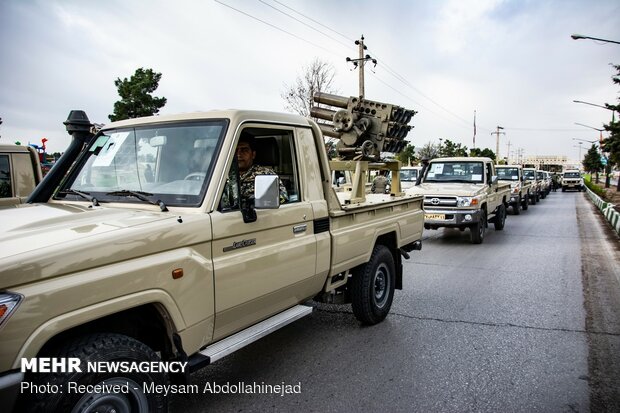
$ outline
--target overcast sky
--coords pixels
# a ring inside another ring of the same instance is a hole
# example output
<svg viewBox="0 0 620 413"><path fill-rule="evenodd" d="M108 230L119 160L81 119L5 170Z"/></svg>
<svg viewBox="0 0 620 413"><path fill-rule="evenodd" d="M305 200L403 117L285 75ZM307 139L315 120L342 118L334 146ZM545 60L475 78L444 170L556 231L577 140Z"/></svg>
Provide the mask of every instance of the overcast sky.
<svg viewBox="0 0 620 413"><path fill-rule="evenodd" d="M358 72L344 58L358 56L355 42L363 33L369 54L378 59L377 67L366 67L366 98L417 109L408 138L416 147L443 137L472 147L474 110L477 114L476 146L495 150L495 137L491 135L497 125L505 127L499 152L505 157L510 142L512 151L522 147L524 155L563 155L577 159L579 150L573 138L596 140L599 132L575 124L580 123L598 128L611 120L611 111L572 102L577 99L598 104L617 103L620 88L610 80L615 71L609 64L620 64L620 45L570 38L573 33L620 41L620 2L616 0L412 0L408 1L326 0L194 0L157 1L0 0L0 118L0 143L38 143L46 136L49 152L64 151L70 141L62 123L72 109L84 109L92 122L106 123L118 96L113 80L131 76L138 67L151 68L163 75L156 95L169 99L161 114L228 108L284 111L283 84L291 84L307 64L317 57L333 64L336 70L335 86L343 96L358 94Z"/></svg>

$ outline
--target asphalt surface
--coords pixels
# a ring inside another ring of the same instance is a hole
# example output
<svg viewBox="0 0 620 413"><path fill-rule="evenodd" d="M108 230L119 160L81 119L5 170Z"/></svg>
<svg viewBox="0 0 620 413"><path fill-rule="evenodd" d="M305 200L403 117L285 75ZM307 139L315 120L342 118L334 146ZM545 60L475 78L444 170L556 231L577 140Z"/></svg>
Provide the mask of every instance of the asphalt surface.
<svg viewBox="0 0 620 413"><path fill-rule="evenodd" d="M619 266L618 239L606 232L585 231L592 226L604 225L581 192L556 192L518 216L509 215L504 231L495 231L491 223L483 245L471 245L468 231L447 230L425 231L422 251L412 253L412 258L405 262L404 289L396 292L392 312L385 321L373 327L360 327L348 306L316 304L314 313L192 375L192 381L200 387L200 394L170 396L172 412L236 412L279 411L330 412L351 411L374 412L567 412L616 411L620 372L620 288L614 274ZM298 385L299 394L216 394L206 389L226 385ZM602 253L593 258L587 258L594 251Z"/></svg>

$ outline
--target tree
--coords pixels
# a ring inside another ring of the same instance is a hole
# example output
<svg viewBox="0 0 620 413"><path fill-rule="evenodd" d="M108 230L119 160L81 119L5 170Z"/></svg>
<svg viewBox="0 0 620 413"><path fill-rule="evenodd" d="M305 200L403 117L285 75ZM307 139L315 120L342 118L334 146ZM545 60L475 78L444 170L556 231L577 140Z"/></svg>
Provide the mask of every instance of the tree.
<svg viewBox="0 0 620 413"><path fill-rule="evenodd" d="M306 117L310 116L310 110L313 105L313 95L316 93L327 93L336 94L337 92L333 86L333 82L335 74L335 69L332 64L316 58L310 64L302 68L302 74L298 77L293 85L284 85L285 89L281 94L286 103L285 108L289 111L294 112Z"/></svg>
<svg viewBox="0 0 620 413"><path fill-rule="evenodd" d="M424 159L430 160L439 157L439 154L440 146L431 142L427 142L423 147L419 149L417 154L419 159L422 160L426 160Z"/></svg>
<svg viewBox="0 0 620 413"><path fill-rule="evenodd" d="M472 148L470 151L469 156L474 157L487 157L495 161L496 160L496 156L494 152L491 149L487 148L482 149L478 148Z"/></svg>
<svg viewBox="0 0 620 413"><path fill-rule="evenodd" d="M457 144L448 139L447 138L440 148L440 157L467 157L467 148L461 144Z"/></svg>
<svg viewBox="0 0 620 413"><path fill-rule="evenodd" d="M609 153L606 171L609 172L613 166L620 166L620 121L615 119L614 115L609 124L604 125L604 129L610 133L610 136L603 141L602 147L605 153ZM613 83L620 85L620 65L613 65L617 72L617 74L612 77ZM614 105L606 104L606 107L614 111L613 113L620 112L620 104ZM620 191L620 179L618 179L617 191ZM608 187L609 182L609 178L606 179L606 187Z"/></svg>
<svg viewBox="0 0 620 413"><path fill-rule="evenodd" d="M157 88L162 75L150 69L138 68L129 80L126 78L122 80L119 77L114 83L118 90L121 100L114 103L114 113L108 116L111 121L115 121L145 116L151 116L158 113L160 109L166 104L167 100L165 97L153 97L152 94Z"/></svg>
<svg viewBox="0 0 620 413"><path fill-rule="evenodd" d="M403 166L411 166L411 162L415 162L416 158L415 150L415 146L410 144L407 144L403 151L402 151L396 155L396 159L400 161L401 162Z"/></svg>
<svg viewBox="0 0 620 413"><path fill-rule="evenodd" d="M585 170L591 174L599 171L604 166L601 161L601 158L596 145L592 144L591 148L587 152L582 163Z"/></svg>

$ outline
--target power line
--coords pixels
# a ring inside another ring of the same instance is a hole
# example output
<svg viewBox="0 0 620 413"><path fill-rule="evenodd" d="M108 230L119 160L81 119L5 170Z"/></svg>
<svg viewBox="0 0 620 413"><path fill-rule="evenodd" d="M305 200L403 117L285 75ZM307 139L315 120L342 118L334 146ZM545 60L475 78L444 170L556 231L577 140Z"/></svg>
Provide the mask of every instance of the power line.
<svg viewBox="0 0 620 413"><path fill-rule="evenodd" d="M352 42L355 40L351 38L325 25L311 18L292 8L284 4L277 0L273 0L273 1L294 12L299 15L300 15L309 20L331 31Z"/></svg>
<svg viewBox="0 0 620 413"><path fill-rule="evenodd" d="M260 22L273 28L289 35L297 39L305 42L323 50L329 53L340 56L340 54L325 48L319 45L287 31L283 29L265 21L243 11L229 5L219 0L213 0L216 2L235 11L244 15Z"/></svg>
<svg viewBox="0 0 620 413"><path fill-rule="evenodd" d="M269 4L263 0L259 0L260 2L273 9L304 25L317 32L337 42L346 47L350 47L350 46L339 40L334 37L330 36L329 34L325 33L295 17L281 10L270 4ZM277 0L273 0L280 4ZM283 5L283 6L288 8L288 6Z"/></svg>

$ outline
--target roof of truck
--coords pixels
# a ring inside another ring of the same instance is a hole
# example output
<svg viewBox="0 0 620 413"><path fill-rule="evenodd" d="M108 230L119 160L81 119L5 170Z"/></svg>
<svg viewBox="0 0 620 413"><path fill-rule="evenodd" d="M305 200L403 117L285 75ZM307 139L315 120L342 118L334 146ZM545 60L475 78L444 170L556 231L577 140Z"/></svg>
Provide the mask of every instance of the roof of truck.
<svg viewBox="0 0 620 413"><path fill-rule="evenodd" d="M230 119L236 123L252 121L264 122L273 121L279 123L286 123L294 125L309 126L310 124L308 119L302 116L293 114L285 113L263 111L230 109L228 110L216 110L204 112L195 112L165 115L161 115L130 119L110 123L101 128L105 130L131 126L172 122L188 120L187 121L213 119Z"/></svg>
<svg viewBox="0 0 620 413"><path fill-rule="evenodd" d="M443 158L435 158L430 161L433 162L467 162L471 161L478 162L492 162L491 158L485 157L447 157Z"/></svg>
<svg viewBox="0 0 620 413"><path fill-rule="evenodd" d="M20 145L4 144L0 144L0 152L9 153L13 152L16 153L24 153L29 151L28 147Z"/></svg>

